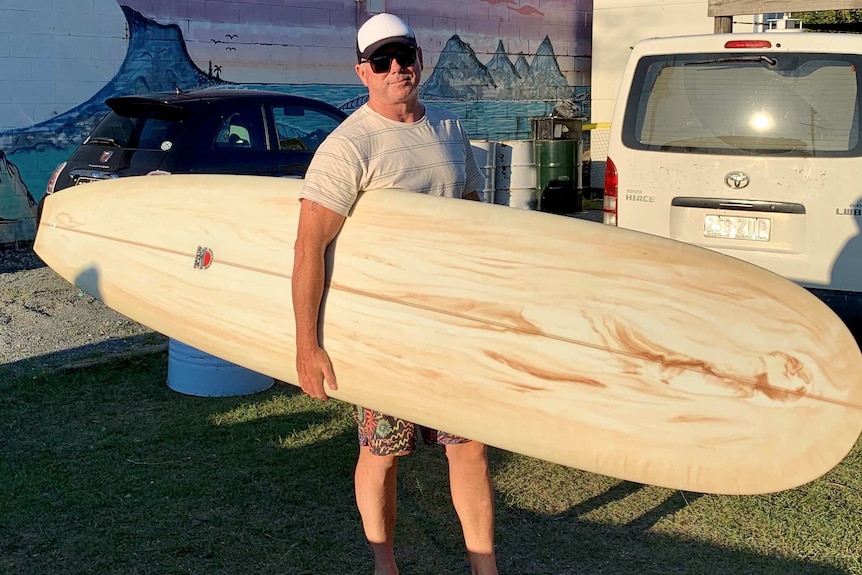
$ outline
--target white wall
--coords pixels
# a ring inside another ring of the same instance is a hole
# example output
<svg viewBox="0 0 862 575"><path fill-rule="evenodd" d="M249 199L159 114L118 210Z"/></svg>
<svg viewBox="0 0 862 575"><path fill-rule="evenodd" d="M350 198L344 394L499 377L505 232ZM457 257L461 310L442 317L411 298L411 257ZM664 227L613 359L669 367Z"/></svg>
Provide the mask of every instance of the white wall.
<svg viewBox="0 0 862 575"><path fill-rule="evenodd" d="M593 8L592 69L591 76L592 123L610 122L612 115L617 91L632 46L639 40L653 37L698 34L709 34L714 32L714 19L707 16L708 0L595 0ZM733 19L742 22L734 25L734 32L753 31L753 16L740 16Z"/></svg>

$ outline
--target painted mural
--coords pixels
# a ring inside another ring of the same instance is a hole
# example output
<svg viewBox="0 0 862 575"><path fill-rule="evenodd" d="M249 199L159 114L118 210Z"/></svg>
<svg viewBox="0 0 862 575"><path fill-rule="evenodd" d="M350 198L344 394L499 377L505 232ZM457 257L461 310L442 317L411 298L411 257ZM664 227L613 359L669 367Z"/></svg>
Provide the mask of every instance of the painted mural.
<svg viewBox="0 0 862 575"><path fill-rule="evenodd" d="M365 102L364 88L352 72L356 53L351 45L357 24L370 14L359 14L354 1L329 0L329 16L322 29L341 28L340 39L328 39L329 44L340 42L343 48L337 51L338 65L323 66L315 77L284 56L321 41L308 36L287 34L272 10L263 15L256 36L248 40L249 24L231 26L233 15L208 12L198 18L181 18L170 12L171 2L155 0L127 0L118 5L127 23L128 40L124 59L112 79L87 100L45 121L0 131L0 244L31 239L35 233L35 208L53 168L64 160L108 110L103 101L117 95L194 89L219 85L242 88L264 88L320 99L350 112ZM448 19L432 14L426 17L409 16L426 54L425 80L421 88L423 98L456 111L472 138L493 140L528 139L531 117L548 115L562 101L585 117L588 113L588 86L571 83L562 70L549 35L516 42L510 37L491 38L488 32L476 33L476 43L485 46L480 53L458 33L439 37L419 32L422 21L437 29ZM555 10L566 10L567 21L574 22L572 3L567 0L522 2L518 0L476 0L475 5L484 5L482 23L494 30L494 10L530 21L554 16ZM589 37L565 39L568 44L577 46L588 67ZM422 2L390 2L389 11L402 14ZM248 81L248 61L262 61L252 82ZM316 82L285 82L297 73ZM254 7L241 1L229 4L238 11ZM286 59L283 66L267 65L276 55ZM291 22L291 26L301 25L304 16L300 12ZM470 13L463 13L460 26L470 22ZM587 26L571 32L588 35ZM580 78L589 78L589 68L581 71ZM435 11L447 13L441 1ZM218 21L208 24L206 14ZM459 28L453 20L448 28Z"/></svg>

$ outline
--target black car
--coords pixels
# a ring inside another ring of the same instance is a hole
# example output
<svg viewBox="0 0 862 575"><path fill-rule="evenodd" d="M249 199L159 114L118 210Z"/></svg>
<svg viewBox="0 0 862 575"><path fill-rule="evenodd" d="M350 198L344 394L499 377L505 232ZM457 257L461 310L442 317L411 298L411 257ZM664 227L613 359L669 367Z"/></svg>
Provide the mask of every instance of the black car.
<svg viewBox="0 0 862 575"><path fill-rule="evenodd" d="M46 195L69 187L101 179L157 173L177 173L238 174L289 177L303 177L316 148L347 115L340 109L320 101L268 91L217 88L192 91L186 93L124 96L105 101L111 110L63 165L58 166L48 183Z"/></svg>

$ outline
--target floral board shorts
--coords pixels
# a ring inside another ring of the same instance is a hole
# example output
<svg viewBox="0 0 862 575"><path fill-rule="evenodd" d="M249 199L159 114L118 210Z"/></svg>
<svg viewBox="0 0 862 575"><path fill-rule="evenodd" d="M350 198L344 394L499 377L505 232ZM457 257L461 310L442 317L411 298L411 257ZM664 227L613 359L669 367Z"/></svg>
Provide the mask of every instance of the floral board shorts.
<svg viewBox="0 0 862 575"><path fill-rule="evenodd" d="M423 441L426 445L445 445L465 443L471 440L444 432L420 426L401 419L358 406L355 413L358 425L358 437L360 446L369 446L372 454L380 456L401 456L408 455L414 452L416 448L417 436L421 434Z"/></svg>

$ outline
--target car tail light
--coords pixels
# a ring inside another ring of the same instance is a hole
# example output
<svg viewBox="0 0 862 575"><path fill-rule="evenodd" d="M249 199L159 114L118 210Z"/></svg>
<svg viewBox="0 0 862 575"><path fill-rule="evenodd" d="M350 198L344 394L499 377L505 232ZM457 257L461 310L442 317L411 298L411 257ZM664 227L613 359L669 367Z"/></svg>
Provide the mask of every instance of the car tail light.
<svg viewBox="0 0 862 575"><path fill-rule="evenodd" d="M54 192L57 180L61 171L66 167L66 162L64 162L59 165L55 169L49 178L46 187L46 195L51 194Z"/></svg>
<svg viewBox="0 0 862 575"><path fill-rule="evenodd" d="M603 223L616 226L617 222L618 176L617 170L612 160L608 157L606 161L606 170L604 187L603 206Z"/></svg>

